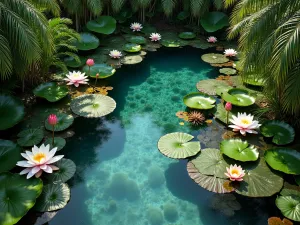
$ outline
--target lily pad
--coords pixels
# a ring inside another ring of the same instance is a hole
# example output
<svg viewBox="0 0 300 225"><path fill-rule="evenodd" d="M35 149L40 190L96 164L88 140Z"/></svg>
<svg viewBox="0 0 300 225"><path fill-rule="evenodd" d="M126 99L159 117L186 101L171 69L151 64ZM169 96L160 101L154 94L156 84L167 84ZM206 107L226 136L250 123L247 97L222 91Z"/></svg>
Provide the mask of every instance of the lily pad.
<svg viewBox="0 0 300 225"><path fill-rule="evenodd" d="M63 113L57 113L56 115L58 120L56 125L54 126L54 130L55 132L60 131L62 131L68 128L72 125L74 121L74 117L71 115L70 115ZM48 119L46 119L45 122L45 128L50 131L52 131L53 127L48 123Z"/></svg>
<svg viewBox="0 0 300 225"><path fill-rule="evenodd" d="M148 41L142 36L133 36L129 38L129 42L140 45L143 44L144 44Z"/></svg>
<svg viewBox="0 0 300 225"><path fill-rule="evenodd" d="M127 55L129 56L125 56L122 60L122 63L126 65L128 65L137 64L143 61L143 58L139 55Z"/></svg>
<svg viewBox="0 0 300 225"><path fill-rule="evenodd" d="M145 25L141 31L143 33L148 35L152 33L156 33L157 31L158 30L154 27L147 25Z"/></svg>
<svg viewBox="0 0 300 225"><path fill-rule="evenodd" d="M141 50L141 46L137 44L131 43L127 43L129 44L125 44L123 48L124 51L127 52L133 53L134 52L139 52Z"/></svg>
<svg viewBox="0 0 300 225"><path fill-rule="evenodd" d="M221 95L222 99L227 102L231 102L232 106L233 105L244 107L249 106L254 104L256 99L246 90L237 88L233 88L229 90L227 91L229 92L223 92Z"/></svg>
<svg viewBox="0 0 300 225"><path fill-rule="evenodd" d="M300 197L298 196L279 196L281 197L277 197L276 202L275 200L276 205L280 210L283 215L289 219L300 222Z"/></svg>
<svg viewBox="0 0 300 225"><path fill-rule="evenodd" d="M54 137L54 144L52 147L52 138L45 139L47 140L43 143L46 145L50 144L50 149L57 147L57 151L61 150L66 144L66 140L64 138L58 137Z"/></svg>
<svg viewBox="0 0 300 225"><path fill-rule="evenodd" d="M14 174L6 172L0 174L0 194L1 198L0 207L0 225L10 225L15 224L34 206L37 197L41 194L43 187L43 183L40 179L34 178L28 179L24 176L20 176L19 174Z"/></svg>
<svg viewBox="0 0 300 225"><path fill-rule="evenodd" d="M5 172L3 171L8 171L15 167L17 162L21 159L21 154L20 156L21 150L21 148L13 142L12 141L0 139L0 173Z"/></svg>
<svg viewBox="0 0 300 225"><path fill-rule="evenodd" d="M217 110L215 114L215 117L219 120L225 124L227 123L227 112L224 107L224 104L222 103L218 103L216 109L217 107ZM233 109L229 112L229 119L232 118L232 115L237 115L238 110L234 109L236 108L231 108Z"/></svg>
<svg viewBox="0 0 300 225"><path fill-rule="evenodd" d="M247 78L243 79L243 82L250 85L255 86L263 87L265 84L264 80L260 78L258 78L254 75L249 76L248 74Z"/></svg>
<svg viewBox="0 0 300 225"><path fill-rule="evenodd" d="M116 71L117 70L112 67L106 64L96 64L89 69L89 67L87 65L83 67L82 71L86 73L89 77L96 78L96 74L100 74L99 75L98 79L101 79L109 77L115 74Z"/></svg>
<svg viewBox="0 0 300 225"><path fill-rule="evenodd" d="M196 36L196 34L192 32L182 32L179 34L179 38L184 39L194 39Z"/></svg>
<svg viewBox="0 0 300 225"><path fill-rule="evenodd" d="M236 74L236 70L231 68L222 68L220 70L219 68L219 72L222 74L229 75L235 75Z"/></svg>
<svg viewBox="0 0 300 225"><path fill-rule="evenodd" d="M176 133L170 133L163 136L159 139L158 144L158 148L161 153L166 156L171 158L180 159L187 158L196 155L200 150L201 149L199 141L194 141L190 142L194 137L194 136L184 133L178 132L174 132Z"/></svg>
<svg viewBox="0 0 300 225"><path fill-rule="evenodd" d="M67 184L63 183L59 183L57 184L48 184L44 186L43 190L41 195L37 200L35 207L36 210L41 212L45 212L58 210L64 208L67 204L70 198L70 189Z"/></svg>
<svg viewBox="0 0 300 225"><path fill-rule="evenodd" d="M195 48L203 49L204 50L209 48L213 46L205 40L201 39L199 39L195 40L189 41L189 45Z"/></svg>
<svg viewBox="0 0 300 225"><path fill-rule="evenodd" d="M24 112L24 106L21 100L18 99L9 95L4 94L0 94L0 130L5 130L12 127L18 123L23 119L25 113Z"/></svg>
<svg viewBox="0 0 300 225"><path fill-rule="evenodd" d="M56 166L60 169L56 171L51 174L47 174L45 177L50 181L54 183L62 183L66 182L73 177L76 171L76 166L74 162L72 160L63 158L54 164Z"/></svg>
<svg viewBox="0 0 300 225"><path fill-rule="evenodd" d="M76 48L79 50L85 51L90 50L97 49L100 44L100 42L98 38L92 34L90 33L80 33L80 40L75 43Z"/></svg>
<svg viewBox="0 0 300 225"><path fill-rule="evenodd" d="M268 137L272 137L272 142L278 145L285 145L290 143L294 141L295 133L295 131L293 127L286 123L282 121L272 120L273 121L268 121L262 124L262 125L260 128L260 130L263 136Z"/></svg>
<svg viewBox="0 0 300 225"><path fill-rule="evenodd" d="M78 68L82 66L86 63L86 59L83 57L79 57L80 61L77 61L73 58L75 57L70 56L63 59L63 60L67 67L74 68Z"/></svg>
<svg viewBox="0 0 300 225"><path fill-rule="evenodd" d="M50 102L54 102L58 101L68 95L68 88L64 85L58 85L57 83L51 82L47 82L49 83L44 83L35 88L33 91L34 94L39 97L44 98Z"/></svg>
<svg viewBox="0 0 300 225"><path fill-rule="evenodd" d="M229 19L227 15L225 13L221 12L208 12L200 21L200 22L205 31L210 32L214 32L221 29L226 26L229 26Z"/></svg>
<svg viewBox="0 0 300 225"><path fill-rule="evenodd" d="M197 89L201 92L211 95L215 95L217 94L216 91L218 90L226 92L231 88L225 81L212 79L208 79L206 80L202 80L197 83Z"/></svg>
<svg viewBox="0 0 300 225"><path fill-rule="evenodd" d="M275 148L277 149L272 149L265 151L265 155L264 156L266 161L273 169L281 171L288 174L292 174L299 175L300 173L300 164L299 166L300 158L300 153L297 151L293 149L285 148Z"/></svg>
<svg viewBox="0 0 300 225"><path fill-rule="evenodd" d="M183 99L184 104L190 108L199 109L209 109L214 108L216 100L212 97L204 93L198 92L194 92L196 93L191 93L185 96Z"/></svg>
<svg viewBox="0 0 300 225"><path fill-rule="evenodd" d="M259 156L259 152L258 151L253 145L249 145L247 141L243 141L240 139L229 139L227 140L223 140L220 144L220 148L221 152L231 158L236 160L245 162L248 161L255 161L257 160Z"/></svg>
<svg viewBox="0 0 300 225"><path fill-rule="evenodd" d="M89 30L97 33L104 34L108 35L113 33L115 31L116 27L116 21L113 17L109 16L101 16L96 19L88 22L86 26Z"/></svg>
<svg viewBox="0 0 300 225"><path fill-rule="evenodd" d="M205 54L201 56L201 59L205 62L212 64L219 64L228 62L229 60L225 55L221 54L213 53L208 53L210 54Z"/></svg>
<svg viewBox="0 0 300 225"><path fill-rule="evenodd" d="M86 94L88 95L83 95L76 98L72 100L70 106L72 111L76 114L80 116L82 116L90 118L95 118L104 116L113 112L116 107L116 102L111 97L99 94Z"/></svg>
<svg viewBox="0 0 300 225"><path fill-rule="evenodd" d="M18 137L17 142L20 146L25 147L30 147L38 144L42 141L44 134L43 135L43 130L39 129L27 129L22 131L17 135Z"/></svg>
<svg viewBox="0 0 300 225"><path fill-rule="evenodd" d="M175 47L180 47L181 45L180 41L176 40L173 40L163 39L161 42L162 45L166 47L172 47L170 48Z"/></svg>

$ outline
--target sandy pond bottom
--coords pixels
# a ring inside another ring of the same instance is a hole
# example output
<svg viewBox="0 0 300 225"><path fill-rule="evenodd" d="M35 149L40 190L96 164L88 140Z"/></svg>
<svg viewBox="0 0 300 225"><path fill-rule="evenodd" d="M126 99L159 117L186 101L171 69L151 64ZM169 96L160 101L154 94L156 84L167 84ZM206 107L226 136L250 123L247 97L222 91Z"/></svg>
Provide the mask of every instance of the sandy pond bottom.
<svg viewBox="0 0 300 225"><path fill-rule="evenodd" d="M186 162L167 158L160 154L157 148L157 140L167 132L181 131L190 133L195 136L202 135L203 141L202 146L217 147L224 129L215 121L208 127L198 130L192 129L189 125L180 126L175 112L186 109L182 102L182 97L186 94L197 90L195 85L199 80L216 77L219 73L208 64L201 61L202 50L187 48L182 49L162 49L154 53L149 53L141 64L134 66L125 66L117 71L115 75L107 80L102 84L113 86L114 90L109 93L117 102L117 109L113 114L101 119L94 119L76 118L73 127L75 134L72 138L68 139L66 147L62 152L77 164L77 174L70 182L72 196L69 204L48 224L53 225L221 225L266 225L268 216L267 211L267 203L260 199L250 199L232 195L222 196L206 191L191 180L186 171Z"/></svg>

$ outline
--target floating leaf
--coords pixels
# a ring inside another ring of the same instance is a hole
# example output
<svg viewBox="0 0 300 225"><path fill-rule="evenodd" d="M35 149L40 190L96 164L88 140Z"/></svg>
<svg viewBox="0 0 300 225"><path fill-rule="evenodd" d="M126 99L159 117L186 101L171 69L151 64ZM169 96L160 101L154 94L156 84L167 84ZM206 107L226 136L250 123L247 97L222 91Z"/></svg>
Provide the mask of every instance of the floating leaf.
<svg viewBox="0 0 300 225"><path fill-rule="evenodd" d="M223 90L224 92L228 92L227 91L232 88L224 81L221 81L213 79L209 79L205 80L202 80L198 82L196 86L199 91L210 95L217 95L216 90Z"/></svg>
<svg viewBox="0 0 300 225"><path fill-rule="evenodd" d="M229 102L234 105L243 107L252 105L254 104L256 99L246 90L237 88L233 88L229 90L227 91L229 92L224 92L220 93L221 96L224 101Z"/></svg>
<svg viewBox="0 0 300 225"><path fill-rule="evenodd" d="M43 135L43 130L39 129L28 129L20 132L17 136L18 136L17 143L21 146L26 147L30 147L38 144L42 141L44 134Z"/></svg>
<svg viewBox="0 0 300 225"><path fill-rule="evenodd" d="M224 55L223 54L209 53L210 54L205 54L201 56L201 59L205 62L212 64L216 64L225 63L229 61L229 59Z"/></svg>
<svg viewBox="0 0 300 225"><path fill-rule="evenodd" d="M194 39L196 36L196 34L192 32L182 32L179 34L179 38L184 39Z"/></svg>
<svg viewBox="0 0 300 225"><path fill-rule="evenodd" d="M72 125L74 121L74 117L71 115L70 115L63 113L58 113L56 114L57 118L57 123L54 127L54 131L62 131L68 128ZM53 126L48 123L48 119L46 119L45 122L45 128L50 131L52 131L53 130Z"/></svg>
<svg viewBox="0 0 300 225"><path fill-rule="evenodd" d="M21 152L21 148L13 142L12 141L0 139L0 173L11 170L11 169L15 167L17 162L21 159L21 155L20 154Z"/></svg>
<svg viewBox="0 0 300 225"><path fill-rule="evenodd" d="M219 120L225 124L227 123L227 113L229 114L228 117L230 118L233 116L231 115L236 115L238 110L234 108L229 112L225 110L224 105L223 103L218 103L216 109L217 107L217 110L215 114L215 117Z"/></svg>
<svg viewBox="0 0 300 225"><path fill-rule="evenodd" d="M281 197L277 197L276 202L275 200L276 205L280 210L284 216L294 221L300 222L300 197L296 196L279 196Z"/></svg>
<svg viewBox="0 0 300 225"><path fill-rule="evenodd" d="M55 171L51 174L47 174L45 177L50 181L54 183L62 183L66 182L73 177L76 171L76 166L74 162L72 160L63 158L54 164L56 166L60 169L56 171Z"/></svg>
<svg viewBox="0 0 300 225"><path fill-rule="evenodd" d="M83 67L82 71L86 73L89 77L96 78L97 73L99 75L98 79L101 79L109 77L115 74L116 70L112 67L106 64L95 64L95 65L89 68L87 65Z"/></svg>
<svg viewBox="0 0 300 225"><path fill-rule="evenodd" d="M145 38L142 36L133 36L129 38L129 42L140 45L143 44L145 44L147 42Z"/></svg>
<svg viewBox="0 0 300 225"><path fill-rule="evenodd" d="M44 83L35 88L33 91L34 94L39 97L44 98L50 102L54 102L58 101L68 95L68 88L64 85L57 85L56 83L52 82L47 82L49 83Z"/></svg>
<svg viewBox="0 0 300 225"><path fill-rule="evenodd" d="M208 12L200 21L200 22L205 31L210 32L214 32L221 29L226 26L229 26L229 19L227 15L225 13L221 12Z"/></svg>
<svg viewBox="0 0 300 225"><path fill-rule="evenodd" d="M74 59L74 57L70 56L63 59L63 60L66 65L67 66L71 68L78 68L82 66L86 63L86 59L84 57L80 57L79 56L80 60L79 62Z"/></svg>
<svg viewBox="0 0 300 225"><path fill-rule="evenodd" d="M163 39L161 42L162 45L166 47L172 47L170 48L175 47L180 47L181 45L180 41L176 40L173 40Z"/></svg>
<svg viewBox="0 0 300 225"><path fill-rule="evenodd" d="M231 68L222 68L218 71L221 73L227 75L235 75L236 74L236 70Z"/></svg>
<svg viewBox="0 0 300 225"><path fill-rule="evenodd" d="M139 55L127 55L129 56L125 56L122 60L122 63L126 65L128 65L137 64L143 61L143 58Z"/></svg>
<svg viewBox="0 0 300 225"><path fill-rule="evenodd" d="M80 40L75 43L76 48L79 50L85 51L90 50L97 49L100 44L100 42L98 38L92 34L90 33L80 33Z"/></svg>
<svg viewBox="0 0 300 225"><path fill-rule="evenodd" d="M97 18L97 19L89 21L86 26L89 30L97 33L104 34L108 35L113 33L115 31L116 27L116 21L113 17L109 16L101 16Z"/></svg>
<svg viewBox="0 0 300 225"><path fill-rule="evenodd" d="M195 40L189 41L189 45L195 48L203 49L204 50L209 48L213 46L205 40L203 39L199 39Z"/></svg>
<svg viewBox="0 0 300 225"><path fill-rule="evenodd" d="M184 104L190 108L197 109L209 109L214 108L216 100L212 97L204 93L198 92L194 92L196 93L191 93L185 96L183 99Z"/></svg>
<svg viewBox="0 0 300 225"><path fill-rule="evenodd" d="M44 145L46 145L50 144L50 149L57 147L57 151L61 150L66 144L66 140L63 138L59 137L55 137L54 140L54 145L52 145L52 138L45 139L47 140L44 143Z"/></svg>
<svg viewBox="0 0 300 225"><path fill-rule="evenodd" d="M131 53L138 52L141 50L141 45L130 43L126 44L125 44L123 48L124 51L127 52Z"/></svg>
<svg viewBox="0 0 300 225"><path fill-rule="evenodd" d="M243 82L247 84L255 86L259 86L261 87L265 85L265 83L263 79L259 78L254 75L248 75L247 78L243 79Z"/></svg>

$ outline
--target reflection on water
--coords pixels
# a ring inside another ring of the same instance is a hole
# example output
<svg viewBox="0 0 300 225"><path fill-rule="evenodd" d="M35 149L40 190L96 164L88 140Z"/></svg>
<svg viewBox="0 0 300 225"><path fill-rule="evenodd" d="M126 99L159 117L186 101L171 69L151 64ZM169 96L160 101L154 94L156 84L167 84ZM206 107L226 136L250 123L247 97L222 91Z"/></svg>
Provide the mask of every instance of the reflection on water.
<svg viewBox="0 0 300 225"><path fill-rule="evenodd" d="M216 76L217 72L207 64L201 62L200 57L203 51L187 48L176 50L161 50L157 53L150 54L142 64L131 67L123 67L110 79L103 81L105 85L110 85L114 87L111 96L117 101L117 109L113 114L101 119L94 119L76 118L73 127L75 135L69 139L64 150L65 157L73 160L77 166L76 176L69 182L72 189L71 202L48 224L53 225L71 224L76 225L213 225L265 225L267 220L267 214L264 210L266 203L260 199L248 199L238 196L220 197L201 188L188 177L186 169L186 162L167 158L160 154L157 148L157 140L167 132L178 131L188 132L196 136L201 135L204 141L201 146L218 147L218 143L224 130L216 122L202 130L191 129L188 125L180 126L175 113L185 109L181 99L187 93L197 91L195 85L200 80Z"/></svg>

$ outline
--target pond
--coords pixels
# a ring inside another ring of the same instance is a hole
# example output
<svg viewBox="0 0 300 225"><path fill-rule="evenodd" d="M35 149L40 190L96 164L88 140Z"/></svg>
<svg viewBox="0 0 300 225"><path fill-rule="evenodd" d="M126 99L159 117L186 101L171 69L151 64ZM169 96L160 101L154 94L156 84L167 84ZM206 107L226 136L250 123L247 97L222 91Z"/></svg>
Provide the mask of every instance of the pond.
<svg viewBox="0 0 300 225"><path fill-rule="evenodd" d="M267 210L269 206L266 200L246 198L230 194L229 197L207 191L196 184L188 175L186 169L187 160L180 161L165 157L157 150L157 141L163 135L169 132L180 131L189 133L195 136L202 135L202 147L218 147L224 128L215 121L210 125L200 129L195 129L186 124L182 126L175 113L185 109L182 99L184 95L197 90L195 84L200 80L218 77L218 70L200 60L204 50L190 48L180 49L161 49L157 52L149 53L141 64L130 66L124 66L113 76L103 81L103 85L108 85L115 88L108 94L117 101L117 108L111 115L98 119L76 118L73 126L74 136L68 139L67 144L62 153L77 164L77 171L75 177L69 181L72 196L68 205L60 211L49 224L54 225L70 224L75 225L171 225L265 225L269 215Z"/></svg>

